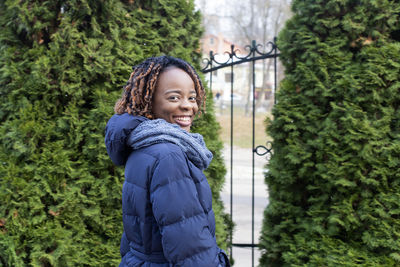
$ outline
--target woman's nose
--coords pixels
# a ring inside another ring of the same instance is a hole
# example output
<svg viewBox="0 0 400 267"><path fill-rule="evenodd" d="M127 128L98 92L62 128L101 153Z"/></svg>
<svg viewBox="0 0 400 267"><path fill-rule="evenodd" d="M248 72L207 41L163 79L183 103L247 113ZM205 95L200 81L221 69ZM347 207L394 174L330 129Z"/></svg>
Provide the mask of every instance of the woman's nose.
<svg viewBox="0 0 400 267"><path fill-rule="evenodd" d="M193 108L193 103L192 103L187 99L182 99L182 101L180 103L180 107L183 109L187 110Z"/></svg>

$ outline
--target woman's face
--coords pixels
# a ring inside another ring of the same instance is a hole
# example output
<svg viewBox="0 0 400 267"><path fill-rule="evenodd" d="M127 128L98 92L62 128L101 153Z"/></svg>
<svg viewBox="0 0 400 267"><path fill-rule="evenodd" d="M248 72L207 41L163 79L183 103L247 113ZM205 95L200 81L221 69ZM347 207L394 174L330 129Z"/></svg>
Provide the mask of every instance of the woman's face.
<svg viewBox="0 0 400 267"><path fill-rule="evenodd" d="M194 83L190 76L186 72L179 68L175 67L167 67L160 75L156 85L155 91L153 96L152 111L155 118L161 118L171 123L179 125L183 129L189 132L195 115L198 110L198 106L196 100L197 95L195 89Z"/></svg>

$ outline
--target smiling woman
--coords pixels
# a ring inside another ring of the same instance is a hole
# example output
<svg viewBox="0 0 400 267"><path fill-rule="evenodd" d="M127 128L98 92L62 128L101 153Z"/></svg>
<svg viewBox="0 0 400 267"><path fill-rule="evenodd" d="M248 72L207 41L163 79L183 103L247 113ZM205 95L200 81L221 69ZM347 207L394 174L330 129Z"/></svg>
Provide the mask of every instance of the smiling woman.
<svg viewBox="0 0 400 267"><path fill-rule="evenodd" d="M156 88L160 86L160 79L168 80L173 80L168 78L171 75L162 75L164 74L172 69L176 69L181 72L180 75L175 72L169 73L174 77L187 75L191 78L191 82L185 77L187 83L193 83L193 88L196 93L196 102L198 107L201 107L204 102L205 104L205 91L201 81L198 75L190 64L181 59L165 56L149 58L140 64L133 67L133 71L124 89L123 95L117 102L114 109L117 114L130 113L128 114L134 115L143 116L149 119L154 119L155 117L154 110L152 109L154 100L152 95L155 95Z"/></svg>
<svg viewBox="0 0 400 267"><path fill-rule="evenodd" d="M184 130L189 131L195 115L198 111L198 106L196 101L197 95L192 78L183 70L175 67L169 67L160 74L156 87L156 89L153 101L153 113L155 118L162 118L168 122L177 124Z"/></svg>
<svg viewBox="0 0 400 267"><path fill-rule="evenodd" d="M229 266L229 262L224 251L217 246L215 235L215 221L211 198L212 194L207 180L202 171L208 167L214 155L206 148L202 135L189 132L193 120L205 98L204 88L194 68L184 60L163 56L149 59L135 67L126 86L122 98L117 101L115 108L116 114L107 123L105 140L108 154L115 164L125 166L125 179L122 192L122 207L124 232L121 239L121 266L166 266L208 266L220 267Z"/></svg>

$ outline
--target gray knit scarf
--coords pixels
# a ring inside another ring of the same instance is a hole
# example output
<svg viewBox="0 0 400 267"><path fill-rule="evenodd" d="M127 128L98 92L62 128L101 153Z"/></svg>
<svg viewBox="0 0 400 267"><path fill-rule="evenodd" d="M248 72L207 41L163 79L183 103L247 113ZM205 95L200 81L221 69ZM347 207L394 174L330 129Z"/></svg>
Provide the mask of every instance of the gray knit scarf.
<svg viewBox="0 0 400 267"><path fill-rule="evenodd" d="M207 148L201 135L196 133L190 133L180 128L178 125L169 123L162 119L157 119L153 120L147 120L139 124L130 134L127 142L134 150L149 146L153 144L167 142L173 143L179 146L193 164L201 170L206 169L212 160L213 155Z"/></svg>

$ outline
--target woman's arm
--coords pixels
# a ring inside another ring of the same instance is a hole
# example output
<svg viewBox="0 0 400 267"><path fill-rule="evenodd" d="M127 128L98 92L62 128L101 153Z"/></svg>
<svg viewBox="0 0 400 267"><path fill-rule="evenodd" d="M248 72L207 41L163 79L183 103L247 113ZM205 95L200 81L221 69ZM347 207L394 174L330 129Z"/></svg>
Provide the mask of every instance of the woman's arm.
<svg viewBox="0 0 400 267"><path fill-rule="evenodd" d="M209 212L204 206L204 199L199 199L199 191L189 169L187 160L183 153L173 152L168 154L158 161L153 173L150 189L150 197L155 218L159 226L162 237L162 243L165 257L173 264L179 266L226 266L221 261L219 255L221 252L216 243L215 237L210 228L210 223L214 223L214 217L211 221L208 216L214 216L210 205ZM211 203L211 199L207 200ZM212 228L216 227L212 224ZM210 190L207 185L207 190Z"/></svg>

